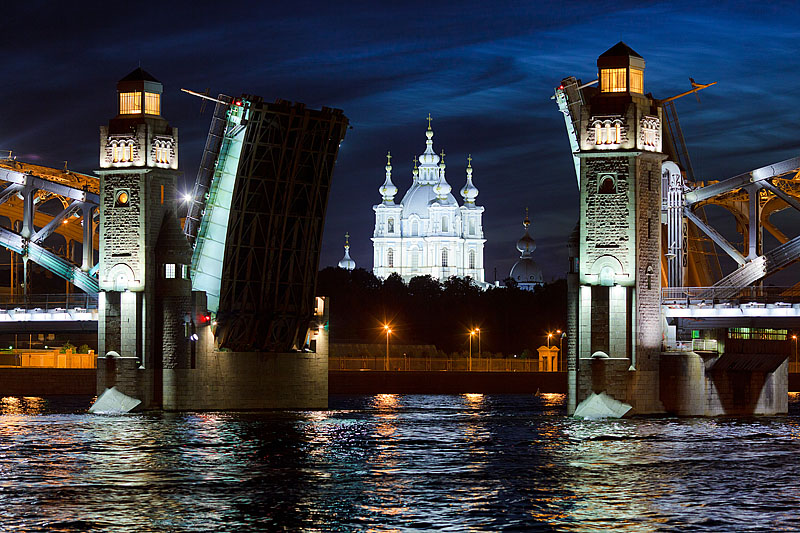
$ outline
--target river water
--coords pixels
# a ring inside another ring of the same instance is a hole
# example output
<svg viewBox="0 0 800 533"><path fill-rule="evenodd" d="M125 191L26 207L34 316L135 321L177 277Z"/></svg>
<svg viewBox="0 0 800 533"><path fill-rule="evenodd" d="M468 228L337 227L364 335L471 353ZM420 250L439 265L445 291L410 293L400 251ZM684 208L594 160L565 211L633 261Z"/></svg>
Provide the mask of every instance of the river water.
<svg viewBox="0 0 800 533"><path fill-rule="evenodd" d="M351 531L355 530L518 531L771 531L800 529L800 396L791 395L789 417L726 419L641 419L585 422L566 418L563 395L515 396L469 394L448 396L379 395L330 398L331 410L314 412L147 414L113 417L84 414L91 399L3 398L0 402L0 531Z"/></svg>

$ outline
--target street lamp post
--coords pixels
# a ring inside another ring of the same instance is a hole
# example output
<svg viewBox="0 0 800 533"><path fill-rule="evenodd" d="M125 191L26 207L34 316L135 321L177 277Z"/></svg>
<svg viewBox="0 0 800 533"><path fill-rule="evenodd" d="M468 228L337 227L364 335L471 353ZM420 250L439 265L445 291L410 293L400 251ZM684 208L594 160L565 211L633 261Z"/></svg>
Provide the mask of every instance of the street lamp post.
<svg viewBox="0 0 800 533"><path fill-rule="evenodd" d="M388 371L389 363L389 336L392 332L391 328L387 325L385 323L384 327L386 334L386 352L385 367L385 371Z"/></svg>
<svg viewBox="0 0 800 533"><path fill-rule="evenodd" d="M794 342L795 346L795 365L794 372L797 373L798 371L798 355L797 336L796 334L791 336Z"/></svg>
<svg viewBox="0 0 800 533"><path fill-rule="evenodd" d="M482 356L481 347L481 332L480 328L475 328L476 333L477 331L478 339L478 354L479 360Z"/></svg>
<svg viewBox="0 0 800 533"><path fill-rule="evenodd" d="M472 339L475 334L475 330L470 330L469 333L469 371L473 370L472 369L471 354L472 356Z"/></svg>

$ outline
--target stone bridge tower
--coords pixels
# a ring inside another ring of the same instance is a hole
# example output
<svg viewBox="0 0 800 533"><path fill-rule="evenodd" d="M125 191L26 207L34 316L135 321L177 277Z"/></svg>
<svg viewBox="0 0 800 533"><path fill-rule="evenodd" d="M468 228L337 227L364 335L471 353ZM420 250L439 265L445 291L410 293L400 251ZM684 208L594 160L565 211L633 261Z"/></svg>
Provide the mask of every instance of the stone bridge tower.
<svg viewBox="0 0 800 533"><path fill-rule="evenodd" d="M98 279L100 289L98 335L98 393L113 386L125 394L141 400L144 408L157 407L161 404L164 368L187 367L190 363L187 336L184 331L191 323L191 284L189 277L191 251L176 215L176 183L178 175L178 132L161 115L162 84L140 67L117 83L118 115L100 129L100 226Z"/></svg>
<svg viewBox="0 0 800 533"><path fill-rule="evenodd" d="M660 300L660 202L662 150L661 119L662 112L658 102L644 92L644 59L621 41L598 58L599 89L581 105L579 138L580 178L580 211L577 273L579 287L571 292L577 316L577 359L570 365L575 383L577 404L593 392L603 392L632 405L635 414L655 413L663 410L659 400L659 360L661 347Z"/></svg>

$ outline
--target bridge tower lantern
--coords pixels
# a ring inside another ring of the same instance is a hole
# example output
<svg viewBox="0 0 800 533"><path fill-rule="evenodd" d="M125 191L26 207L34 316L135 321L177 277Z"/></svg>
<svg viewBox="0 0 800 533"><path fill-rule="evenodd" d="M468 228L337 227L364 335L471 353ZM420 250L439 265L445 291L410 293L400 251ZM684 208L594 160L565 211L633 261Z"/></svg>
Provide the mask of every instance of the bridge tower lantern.
<svg viewBox="0 0 800 533"><path fill-rule="evenodd" d="M580 159L580 211L577 272L578 288L570 293L576 301L575 348L570 355L570 386L578 403L594 392L603 392L632 405L636 414L660 412L658 368L661 345L660 303L661 165L666 156L662 152L661 137L662 112L658 102L644 92L644 59L621 41L601 55L597 62L599 85L593 95L582 103L580 111L579 151L575 155Z"/></svg>
<svg viewBox="0 0 800 533"><path fill-rule="evenodd" d="M159 405L162 393L161 369L185 367L188 363L188 342L183 334L185 324L190 322L191 284L189 277L191 250L181 230L177 213L178 131L162 117L162 83L139 67L117 83L117 115L100 128L100 196L99 285L100 289L98 386L99 392L114 385L123 393L141 400L145 408Z"/></svg>

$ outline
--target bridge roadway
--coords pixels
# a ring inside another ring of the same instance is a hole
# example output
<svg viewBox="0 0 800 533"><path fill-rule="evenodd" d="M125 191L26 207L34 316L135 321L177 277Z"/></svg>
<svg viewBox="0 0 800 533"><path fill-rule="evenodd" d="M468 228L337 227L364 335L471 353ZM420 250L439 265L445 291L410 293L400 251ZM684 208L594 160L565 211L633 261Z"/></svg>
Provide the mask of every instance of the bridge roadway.
<svg viewBox="0 0 800 533"><path fill-rule="evenodd" d="M713 286L715 287L675 287L662 289L662 315L668 319L681 319L685 324L697 329L705 329L737 327L795 328L800 318L800 289L783 287L759 287L755 286L743 287Z"/></svg>
<svg viewBox="0 0 800 533"><path fill-rule="evenodd" d="M0 297L0 333L23 332L89 332L97 330L98 312L98 297L93 295L77 293L75 294L37 294L26 297L12 297L6 296Z"/></svg>

